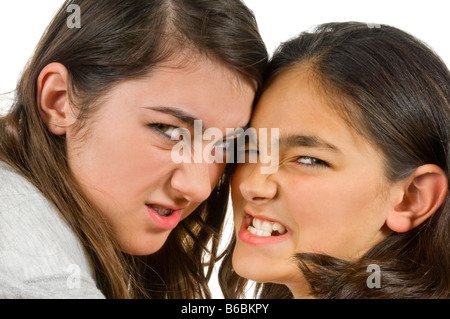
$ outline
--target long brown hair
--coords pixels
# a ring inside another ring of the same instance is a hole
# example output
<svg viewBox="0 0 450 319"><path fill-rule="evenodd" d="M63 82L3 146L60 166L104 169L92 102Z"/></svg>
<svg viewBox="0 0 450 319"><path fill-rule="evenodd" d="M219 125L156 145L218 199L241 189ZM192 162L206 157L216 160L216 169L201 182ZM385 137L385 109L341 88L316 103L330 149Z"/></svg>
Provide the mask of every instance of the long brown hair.
<svg viewBox="0 0 450 319"><path fill-rule="evenodd" d="M240 75L262 85L263 75L267 61L267 52L259 33L253 13L239 0L218 0L214 1L194 0L149 0L141 1L125 0L120 2L111 0L74 0L65 2L48 27L18 84L15 101L10 111L0 119L0 159L13 167L39 189L55 206L78 236L93 262L98 287L107 298L151 297L156 298L191 298L212 297L207 284L217 257L217 249L226 209L229 191L229 180L232 167L228 167L208 200L199 207L173 231L163 248L156 254L147 258L127 256L118 249L110 228L103 220L98 210L87 199L75 181L68 167L66 156L65 137L51 134L42 121L38 112L36 97L36 83L41 70L51 62L59 62L67 68L70 76L69 98L79 109L78 123L82 124L94 112L100 101L114 85L126 80L145 76L155 67L180 52L192 52L203 55L225 65ZM69 28L68 22L70 5L79 5L81 13L81 28Z"/></svg>
<svg viewBox="0 0 450 319"><path fill-rule="evenodd" d="M352 127L383 151L386 177L393 182L402 180L407 177L418 167L425 164L434 164L442 168L448 177L450 173L450 73L444 62L429 48L416 38L396 28L389 26L371 27L363 23L350 22L346 23L331 23L320 25L312 32L306 32L280 46L270 63L267 83L284 71L295 69L300 64L307 65L336 110ZM355 262L351 262L320 254L300 253L293 257L309 284L311 296L318 298L448 298L450 294L450 256L449 245L450 191L439 209L427 220L417 227L405 233L393 233ZM234 298L243 296L247 281L232 271L231 259L235 237L228 249L220 271L220 280L225 296ZM293 298L292 294L286 286L272 283L257 285L256 294L263 298ZM381 288L367 287L368 266L372 264L379 265L381 273Z"/></svg>

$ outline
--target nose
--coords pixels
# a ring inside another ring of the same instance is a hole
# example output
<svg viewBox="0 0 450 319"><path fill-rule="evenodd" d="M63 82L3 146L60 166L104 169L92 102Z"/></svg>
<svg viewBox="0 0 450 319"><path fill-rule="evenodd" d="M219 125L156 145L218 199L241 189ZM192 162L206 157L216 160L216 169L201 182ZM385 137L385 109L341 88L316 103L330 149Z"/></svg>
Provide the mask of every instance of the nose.
<svg viewBox="0 0 450 319"><path fill-rule="evenodd" d="M261 165L242 164L242 166L238 167L235 173L233 184L238 186L242 195L247 202L251 202L255 204L264 204L273 199L274 199L277 193L277 185L273 179L273 175L269 174L261 174Z"/></svg>
<svg viewBox="0 0 450 319"><path fill-rule="evenodd" d="M188 164L183 164L174 171L171 178L171 188L177 192L179 196L182 196L191 202L202 202L208 198L212 190L211 179L208 164L204 163L190 163Z"/></svg>

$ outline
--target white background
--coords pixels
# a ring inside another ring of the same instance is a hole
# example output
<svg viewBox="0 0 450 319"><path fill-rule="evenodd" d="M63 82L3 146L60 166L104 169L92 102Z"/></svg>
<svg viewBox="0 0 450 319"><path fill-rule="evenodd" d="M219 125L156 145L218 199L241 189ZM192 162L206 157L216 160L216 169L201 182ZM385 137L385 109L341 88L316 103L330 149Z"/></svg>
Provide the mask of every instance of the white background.
<svg viewBox="0 0 450 319"><path fill-rule="evenodd" d="M243 0L254 12L258 21L261 33L270 53L274 51L278 44L316 25L326 22L357 21L392 25L414 35L425 42L438 53L448 66L450 65L449 0L408 1L404 0L377 0L367 1L345 0L338 1L328 0L317 1L289 0ZM0 5L0 95L0 113L5 111L10 103L12 94L3 94L13 91L22 70L31 56L38 41L53 15L62 4L64 0L1 0ZM215 298L222 297L215 280L211 284ZM228 239L229 233L224 239Z"/></svg>
<svg viewBox="0 0 450 319"><path fill-rule="evenodd" d="M336 21L357 21L392 25L412 34L425 42L434 49L449 67L450 63L449 18L450 8L448 0L374 0L370 1L354 0L324 0L320 1L310 0L243 0L253 10L257 18L261 33L271 54L278 44L320 23ZM0 94L13 91L20 74L26 63L31 56L38 41L53 15L62 4L64 0L1 0L0 5ZM0 96L0 114L10 103L11 94Z"/></svg>

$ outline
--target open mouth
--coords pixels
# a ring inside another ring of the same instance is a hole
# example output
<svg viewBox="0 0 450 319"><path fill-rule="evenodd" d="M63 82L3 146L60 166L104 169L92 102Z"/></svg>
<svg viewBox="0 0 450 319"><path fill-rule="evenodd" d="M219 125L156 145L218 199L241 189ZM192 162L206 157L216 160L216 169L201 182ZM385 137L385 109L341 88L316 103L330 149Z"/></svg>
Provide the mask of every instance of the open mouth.
<svg viewBox="0 0 450 319"><path fill-rule="evenodd" d="M181 220L183 216L182 216L184 208L179 208L172 206L156 204L157 203L146 203L147 212L151 218L153 225L154 225L161 229L167 230L171 230L175 228Z"/></svg>
<svg viewBox="0 0 450 319"><path fill-rule="evenodd" d="M287 233L288 229L280 223L256 218L248 215L245 218L248 224L247 231L256 236L263 237L275 237L283 235Z"/></svg>
<svg viewBox="0 0 450 319"><path fill-rule="evenodd" d="M167 217L171 216L174 211L173 209L168 208L153 204L147 204L147 206L155 211L158 215L163 217Z"/></svg>

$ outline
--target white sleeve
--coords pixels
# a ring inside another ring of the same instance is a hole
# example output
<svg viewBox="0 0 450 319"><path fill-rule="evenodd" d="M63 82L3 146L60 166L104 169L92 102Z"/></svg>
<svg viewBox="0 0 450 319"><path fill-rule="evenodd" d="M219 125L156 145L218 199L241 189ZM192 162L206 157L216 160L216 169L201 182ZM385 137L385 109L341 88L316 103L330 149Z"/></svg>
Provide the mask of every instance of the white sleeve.
<svg viewBox="0 0 450 319"><path fill-rule="evenodd" d="M90 299L105 298L96 285L94 274L89 258L77 237L60 215L42 195L39 191L21 177L10 172L5 172L0 164L0 178L2 182L0 186L0 298L19 298Z"/></svg>

